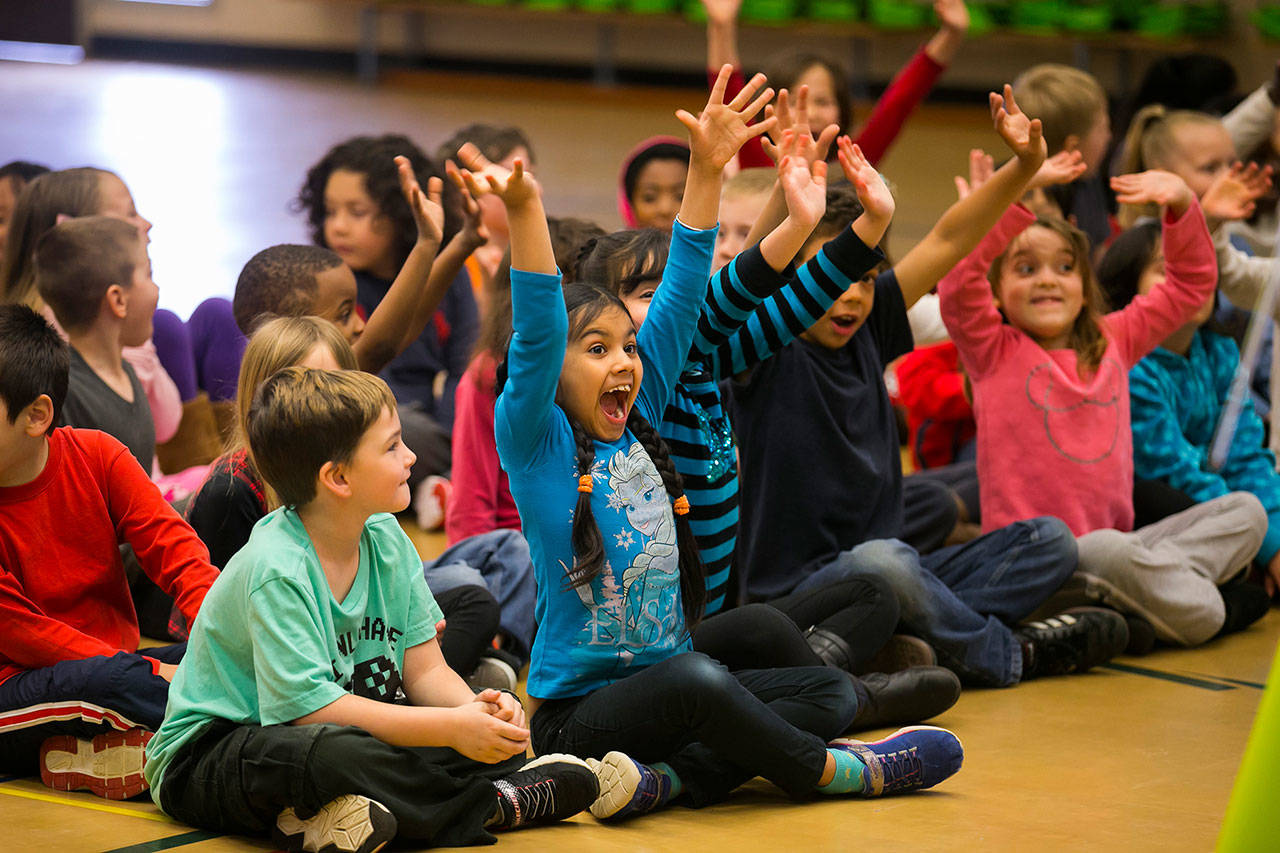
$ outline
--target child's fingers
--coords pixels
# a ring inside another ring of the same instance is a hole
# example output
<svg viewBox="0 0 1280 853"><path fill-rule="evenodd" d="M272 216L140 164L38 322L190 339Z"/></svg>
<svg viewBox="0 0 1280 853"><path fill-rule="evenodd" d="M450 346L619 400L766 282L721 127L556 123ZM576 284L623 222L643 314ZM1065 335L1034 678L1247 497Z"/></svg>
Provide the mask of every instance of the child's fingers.
<svg viewBox="0 0 1280 853"><path fill-rule="evenodd" d="M828 172L828 164L822 159L814 161L811 167L811 175L815 182L825 182Z"/></svg>
<svg viewBox="0 0 1280 853"><path fill-rule="evenodd" d="M1006 113L1013 114L1021 113L1020 109L1016 103L1012 87L1010 84L1006 83L1003 88L1003 97Z"/></svg>
<svg viewBox="0 0 1280 853"><path fill-rule="evenodd" d="M1000 117L999 113L1003 110L1004 102L1002 96L994 92L989 93L989 107L991 115L993 121L999 121Z"/></svg>
<svg viewBox="0 0 1280 853"><path fill-rule="evenodd" d="M777 123L776 117L762 121L747 127L748 134L747 138L749 139L767 132L775 127Z"/></svg>
<svg viewBox="0 0 1280 853"><path fill-rule="evenodd" d="M728 82L733 70L733 66L727 63L721 67L709 97L708 104L723 104Z"/></svg>
<svg viewBox="0 0 1280 853"><path fill-rule="evenodd" d="M438 177L429 177L426 193L427 198L431 203L439 205L441 203L443 191L443 181Z"/></svg>
<svg viewBox="0 0 1280 853"><path fill-rule="evenodd" d="M727 105L731 109L738 112L742 111L745 104L751 101L767 82L766 76L762 73L756 73L743 88ZM772 96L772 89L768 89L770 96Z"/></svg>
<svg viewBox="0 0 1280 853"><path fill-rule="evenodd" d="M824 128L819 135L815 143L815 151L816 159L821 160L825 160L831 145L839 133L839 126L833 123Z"/></svg>
<svg viewBox="0 0 1280 853"><path fill-rule="evenodd" d="M749 121L763 110L764 106L774 97L774 91L771 87L767 87L743 110L739 110L741 116L745 121Z"/></svg>
<svg viewBox="0 0 1280 853"><path fill-rule="evenodd" d="M807 84L799 87L797 91L796 108L797 120L797 124L807 125L808 113L808 108L809 88Z"/></svg>
<svg viewBox="0 0 1280 853"><path fill-rule="evenodd" d="M468 142L463 144L458 151L459 160L469 169L476 171L480 171L493 165L473 143Z"/></svg>
<svg viewBox="0 0 1280 853"><path fill-rule="evenodd" d="M699 128L698 119L686 110L681 109L676 111L675 116L691 133L696 132Z"/></svg>

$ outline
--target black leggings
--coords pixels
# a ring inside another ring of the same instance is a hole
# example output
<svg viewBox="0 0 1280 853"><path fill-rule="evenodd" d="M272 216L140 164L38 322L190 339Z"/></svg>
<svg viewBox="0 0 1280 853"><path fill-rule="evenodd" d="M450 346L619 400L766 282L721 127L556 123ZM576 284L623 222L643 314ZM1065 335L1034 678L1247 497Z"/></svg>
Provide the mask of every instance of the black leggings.
<svg viewBox="0 0 1280 853"><path fill-rule="evenodd" d="M477 585L463 585L448 590L435 597L447 621L446 630L439 637L441 649L446 663L457 673L465 678L475 670L482 652L489 647L498 629L500 610L498 603L485 587Z"/></svg>

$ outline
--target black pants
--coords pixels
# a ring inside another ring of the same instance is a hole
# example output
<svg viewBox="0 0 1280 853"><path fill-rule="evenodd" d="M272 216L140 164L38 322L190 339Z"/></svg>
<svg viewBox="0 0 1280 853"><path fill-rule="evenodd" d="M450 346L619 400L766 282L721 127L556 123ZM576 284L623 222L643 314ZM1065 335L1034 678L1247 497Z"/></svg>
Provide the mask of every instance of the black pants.
<svg viewBox="0 0 1280 853"><path fill-rule="evenodd" d="M642 763L667 762L682 780L685 800L696 808L723 800L733 790L755 776L762 776L793 796L802 796L815 789L826 759L826 742L847 730L857 710L856 693L848 675L827 667L745 670L733 673L704 654L690 652L672 657L584 696L547 701L534 713L531 729L536 752L565 752L582 757L600 757L610 750L620 750Z"/></svg>
<svg viewBox="0 0 1280 853"><path fill-rule="evenodd" d="M526 761L522 755L491 765L475 762L448 748L407 748L391 746L359 728L330 725L239 725L219 720L179 751L162 775L159 802L165 812L180 821L206 830L259 836L273 826L280 811L291 806L305 817L340 795L361 794L382 803L396 816L399 837L437 846L458 846L493 843L496 839L482 827L498 805L492 781L514 772Z"/></svg>
<svg viewBox="0 0 1280 853"><path fill-rule="evenodd" d="M499 605L487 588L477 585L465 585L449 589L437 596L436 600L446 619L446 630L439 635L440 648L446 663L457 673L465 678L475 670L483 651L489 647L498 629L500 613Z"/></svg>

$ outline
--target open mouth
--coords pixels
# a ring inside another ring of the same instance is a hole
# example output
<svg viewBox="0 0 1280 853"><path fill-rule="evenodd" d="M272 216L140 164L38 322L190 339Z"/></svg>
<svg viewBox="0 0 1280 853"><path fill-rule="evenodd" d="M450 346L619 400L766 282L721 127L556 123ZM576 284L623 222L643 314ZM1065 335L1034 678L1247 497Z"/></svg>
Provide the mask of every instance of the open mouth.
<svg viewBox="0 0 1280 853"><path fill-rule="evenodd" d="M857 315L839 315L831 317L831 323L835 331L839 334L844 335L848 335L853 333L856 327L858 320Z"/></svg>
<svg viewBox="0 0 1280 853"><path fill-rule="evenodd" d="M1059 296L1047 294L1035 297L1031 300L1031 304L1036 306L1045 305L1052 305L1061 304L1064 300Z"/></svg>
<svg viewBox="0 0 1280 853"><path fill-rule="evenodd" d="M607 390L601 396L600 406L607 420L616 425L625 425L628 413L628 408L631 396L632 386L629 382Z"/></svg>

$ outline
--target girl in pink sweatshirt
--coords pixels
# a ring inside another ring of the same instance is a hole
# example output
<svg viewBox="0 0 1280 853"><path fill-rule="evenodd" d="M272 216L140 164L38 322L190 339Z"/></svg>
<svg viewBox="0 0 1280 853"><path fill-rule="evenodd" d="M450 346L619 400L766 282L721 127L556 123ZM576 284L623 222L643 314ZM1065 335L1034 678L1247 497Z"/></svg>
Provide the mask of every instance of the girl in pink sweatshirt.
<svg viewBox="0 0 1280 853"><path fill-rule="evenodd" d="M1163 207L1165 282L1120 311L1109 313L1088 262L1088 241L1076 228L1061 221L1039 220L1019 204L1012 207L972 254L939 283L942 314L972 381L978 432L978 467L984 530L1040 515L1058 515L1080 539L1080 565L1075 585L1086 598L1146 619L1163 641L1193 646L1219 633L1227 616L1217 588L1253 559L1266 528L1266 515L1255 497L1235 492L1133 533L1133 465L1127 371L1212 296L1217 276L1214 251L1198 202L1183 180L1172 173L1155 170L1112 179L1121 203L1155 203Z"/></svg>

